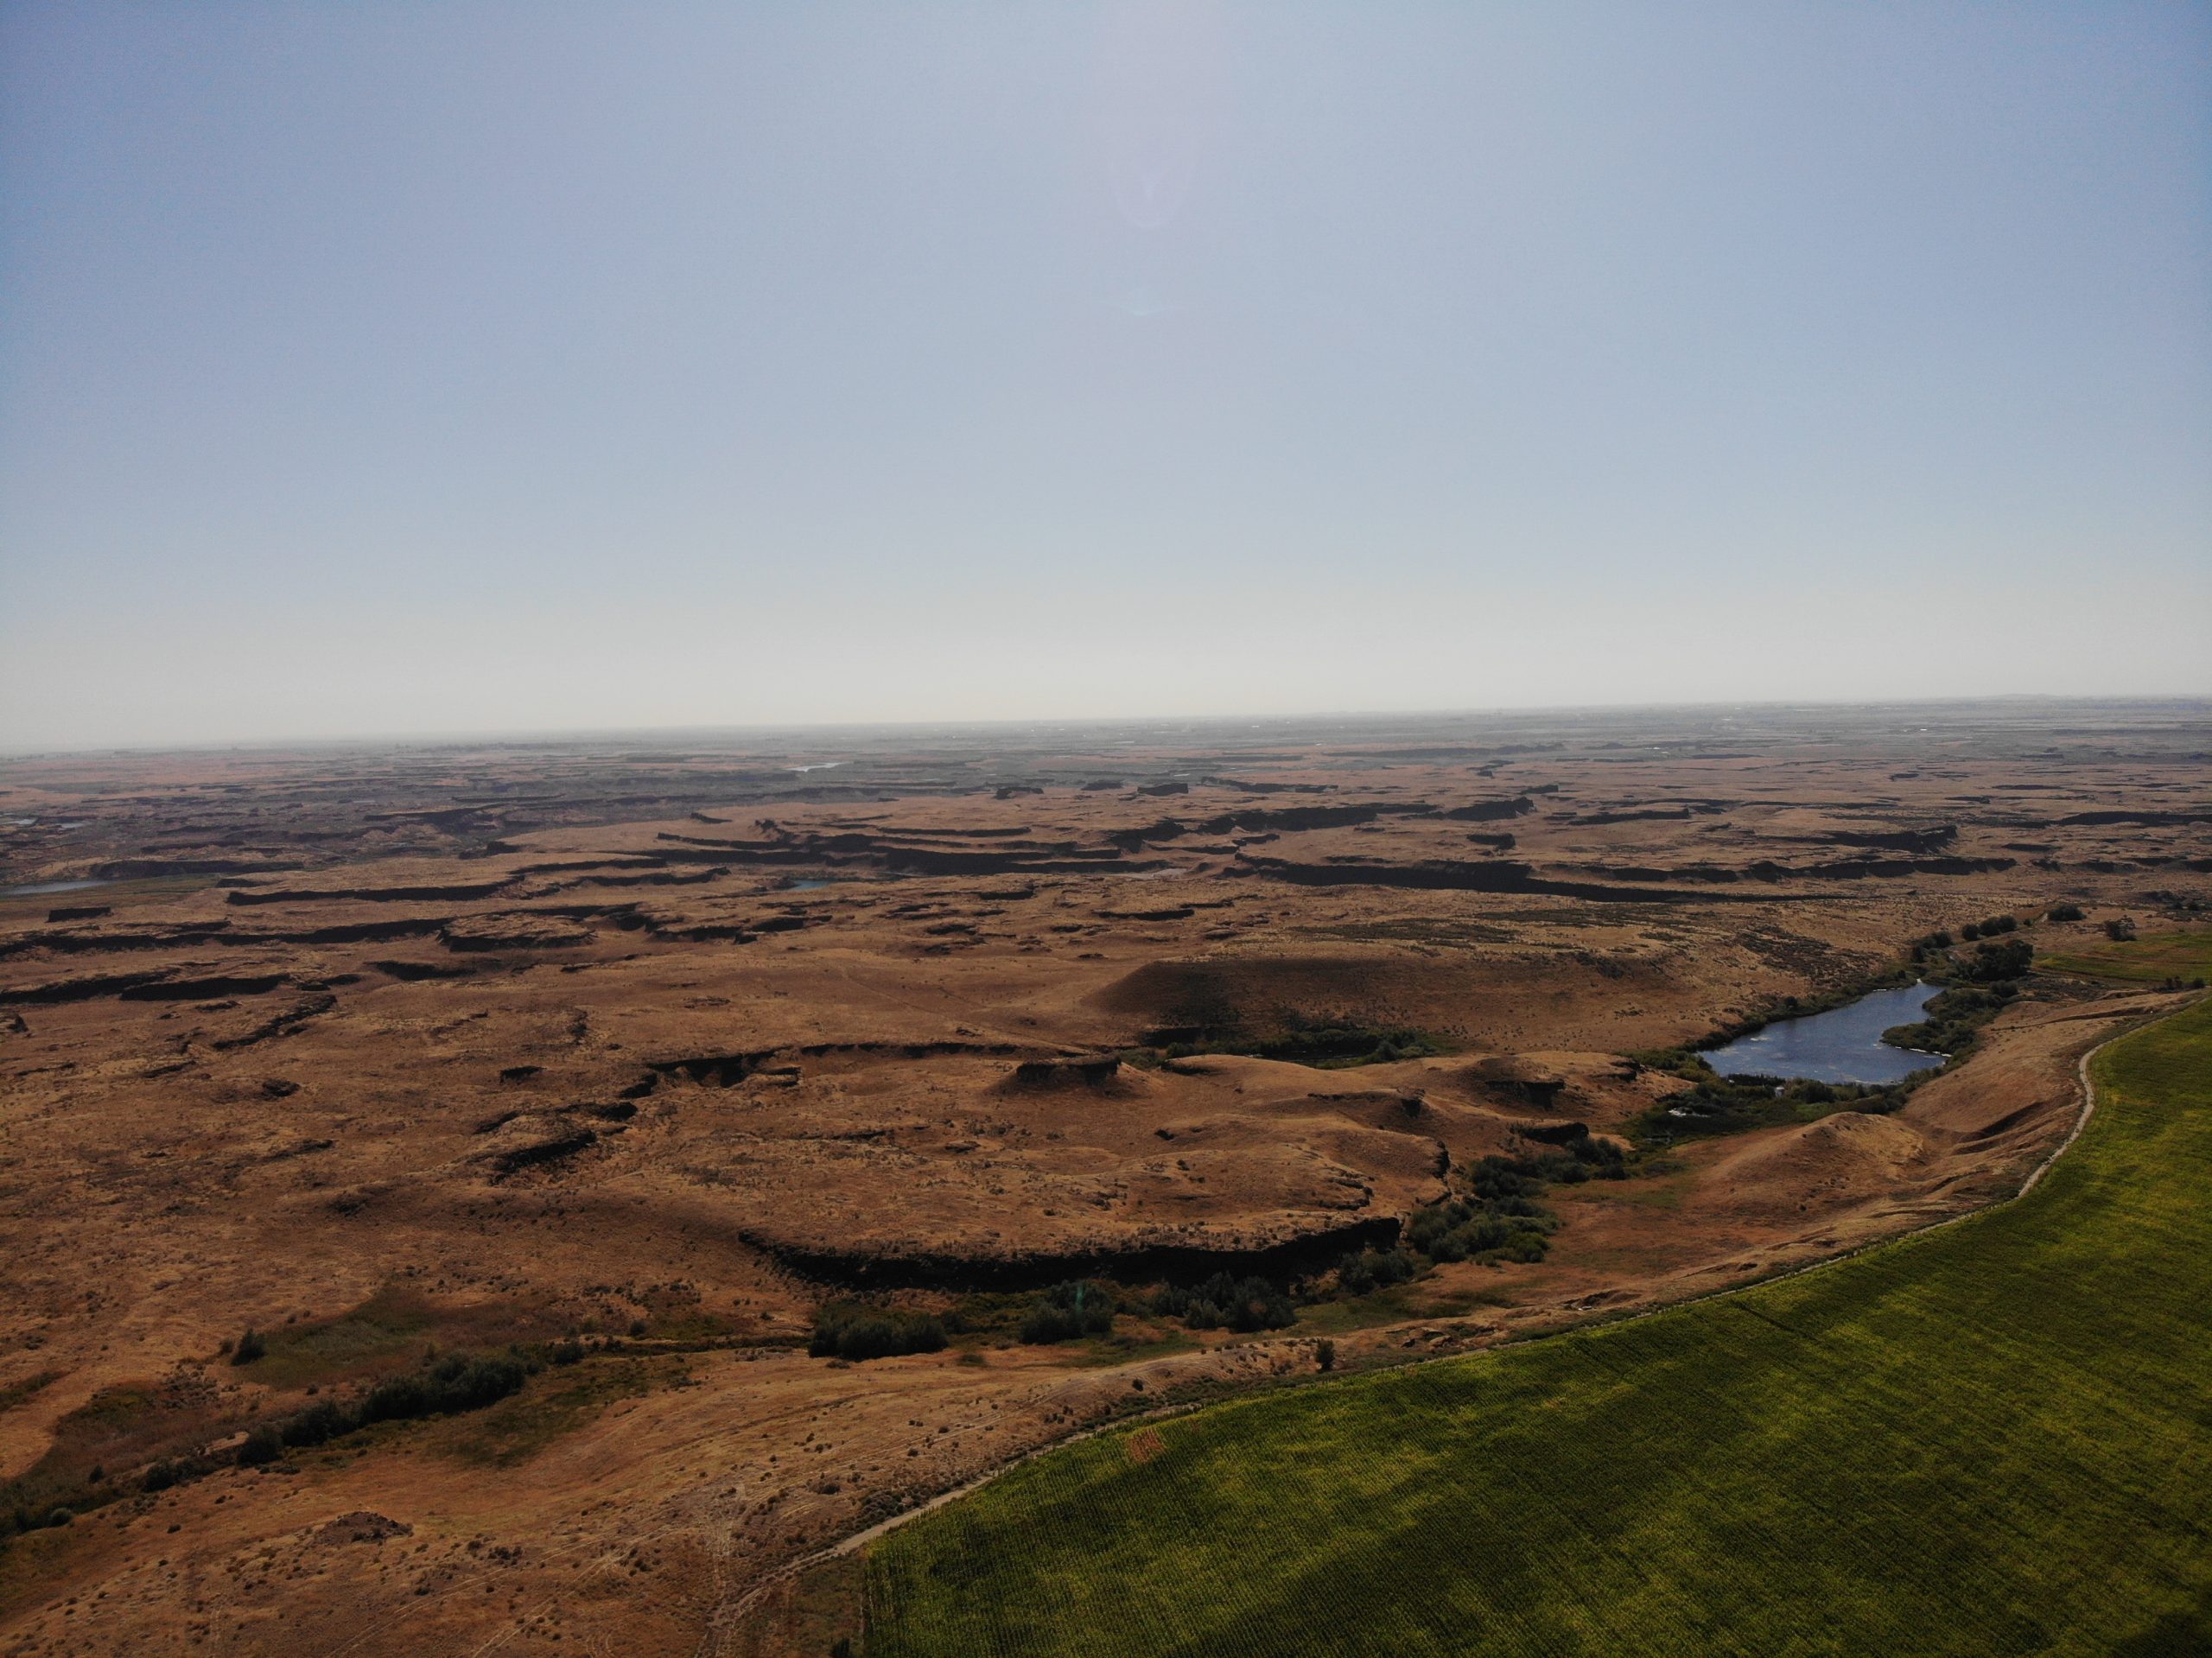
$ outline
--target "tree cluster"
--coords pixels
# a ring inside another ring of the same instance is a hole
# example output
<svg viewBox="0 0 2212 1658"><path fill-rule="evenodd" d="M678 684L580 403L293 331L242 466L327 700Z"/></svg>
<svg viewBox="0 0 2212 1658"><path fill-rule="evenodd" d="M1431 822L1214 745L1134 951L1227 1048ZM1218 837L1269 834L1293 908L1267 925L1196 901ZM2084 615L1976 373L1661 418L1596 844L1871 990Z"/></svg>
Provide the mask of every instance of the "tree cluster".
<svg viewBox="0 0 2212 1658"><path fill-rule="evenodd" d="M834 1303L819 1310L809 1350L811 1356L858 1362L911 1353L942 1350L948 1343L943 1322L933 1315L885 1311L851 1303Z"/></svg>

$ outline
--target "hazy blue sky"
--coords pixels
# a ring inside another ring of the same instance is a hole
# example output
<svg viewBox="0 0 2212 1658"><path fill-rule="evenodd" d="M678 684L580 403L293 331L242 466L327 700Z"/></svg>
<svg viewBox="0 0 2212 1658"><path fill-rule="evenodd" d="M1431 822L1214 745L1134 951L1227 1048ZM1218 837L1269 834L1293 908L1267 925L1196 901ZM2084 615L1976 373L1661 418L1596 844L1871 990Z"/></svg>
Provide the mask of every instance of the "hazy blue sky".
<svg viewBox="0 0 2212 1658"><path fill-rule="evenodd" d="M1064 716L1972 693L2212 691L2212 8L2203 4L1041 5L56 3L13 0L0 33L0 746L841 719Z"/></svg>

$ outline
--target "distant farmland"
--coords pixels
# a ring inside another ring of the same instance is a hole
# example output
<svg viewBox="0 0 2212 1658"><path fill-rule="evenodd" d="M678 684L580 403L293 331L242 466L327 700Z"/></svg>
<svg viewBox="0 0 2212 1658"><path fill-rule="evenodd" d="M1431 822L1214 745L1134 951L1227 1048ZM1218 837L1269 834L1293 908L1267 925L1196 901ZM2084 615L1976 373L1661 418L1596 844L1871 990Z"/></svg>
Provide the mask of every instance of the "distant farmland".
<svg viewBox="0 0 2212 1658"><path fill-rule="evenodd" d="M2110 1045L2094 1064L2099 1104L2090 1127L2029 1197L1989 1213L1810 1274L1628 1324L1219 1407L1146 1427L1141 1457L1121 1432L1046 1457L876 1543L868 1562L870 1658L923 1655L1649 1654L2180 1655L2212 1649L2212 1001Z"/></svg>

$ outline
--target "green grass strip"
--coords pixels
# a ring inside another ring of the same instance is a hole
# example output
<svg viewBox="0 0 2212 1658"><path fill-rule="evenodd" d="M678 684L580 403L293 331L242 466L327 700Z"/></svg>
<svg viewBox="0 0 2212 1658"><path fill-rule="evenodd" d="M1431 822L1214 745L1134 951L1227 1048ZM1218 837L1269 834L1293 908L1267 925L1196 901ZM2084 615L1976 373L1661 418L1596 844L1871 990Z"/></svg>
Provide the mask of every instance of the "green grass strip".
<svg viewBox="0 0 2212 1658"><path fill-rule="evenodd" d="M2212 932L2160 934L2082 951L2056 953L2039 958L2037 965L2046 969L2113 981L2156 983L2172 977L2185 981L2212 976Z"/></svg>
<svg viewBox="0 0 2212 1658"><path fill-rule="evenodd" d="M1160 1454L1134 1461L1125 1432L1099 1436L1020 1466L976 1493L880 1538L868 1555L868 1658L1347 1655L2091 1655L2140 1658L2212 1650L2212 1002L2110 1044L2094 1064L2099 1108L2082 1136L2026 1198L1825 1268L1648 1318L1474 1356L1264 1396L1157 1423Z"/></svg>

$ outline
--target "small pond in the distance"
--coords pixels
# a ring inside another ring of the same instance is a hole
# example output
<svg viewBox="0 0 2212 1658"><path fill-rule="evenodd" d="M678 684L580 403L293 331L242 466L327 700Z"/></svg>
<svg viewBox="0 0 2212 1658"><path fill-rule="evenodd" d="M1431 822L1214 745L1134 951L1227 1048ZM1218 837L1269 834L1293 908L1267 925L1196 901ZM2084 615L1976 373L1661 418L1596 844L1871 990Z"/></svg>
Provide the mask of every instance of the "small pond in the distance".
<svg viewBox="0 0 2212 1658"><path fill-rule="evenodd" d="M1823 1013L1778 1020L1722 1048L1705 1051L1701 1056L1720 1076L1743 1075L1878 1085L1899 1082L1914 1071L1941 1066L1943 1056L1898 1048L1881 1042L1884 1031L1918 1021L1927 1003L1941 994L1942 987L1920 981L1910 987L1878 989L1840 1007Z"/></svg>

